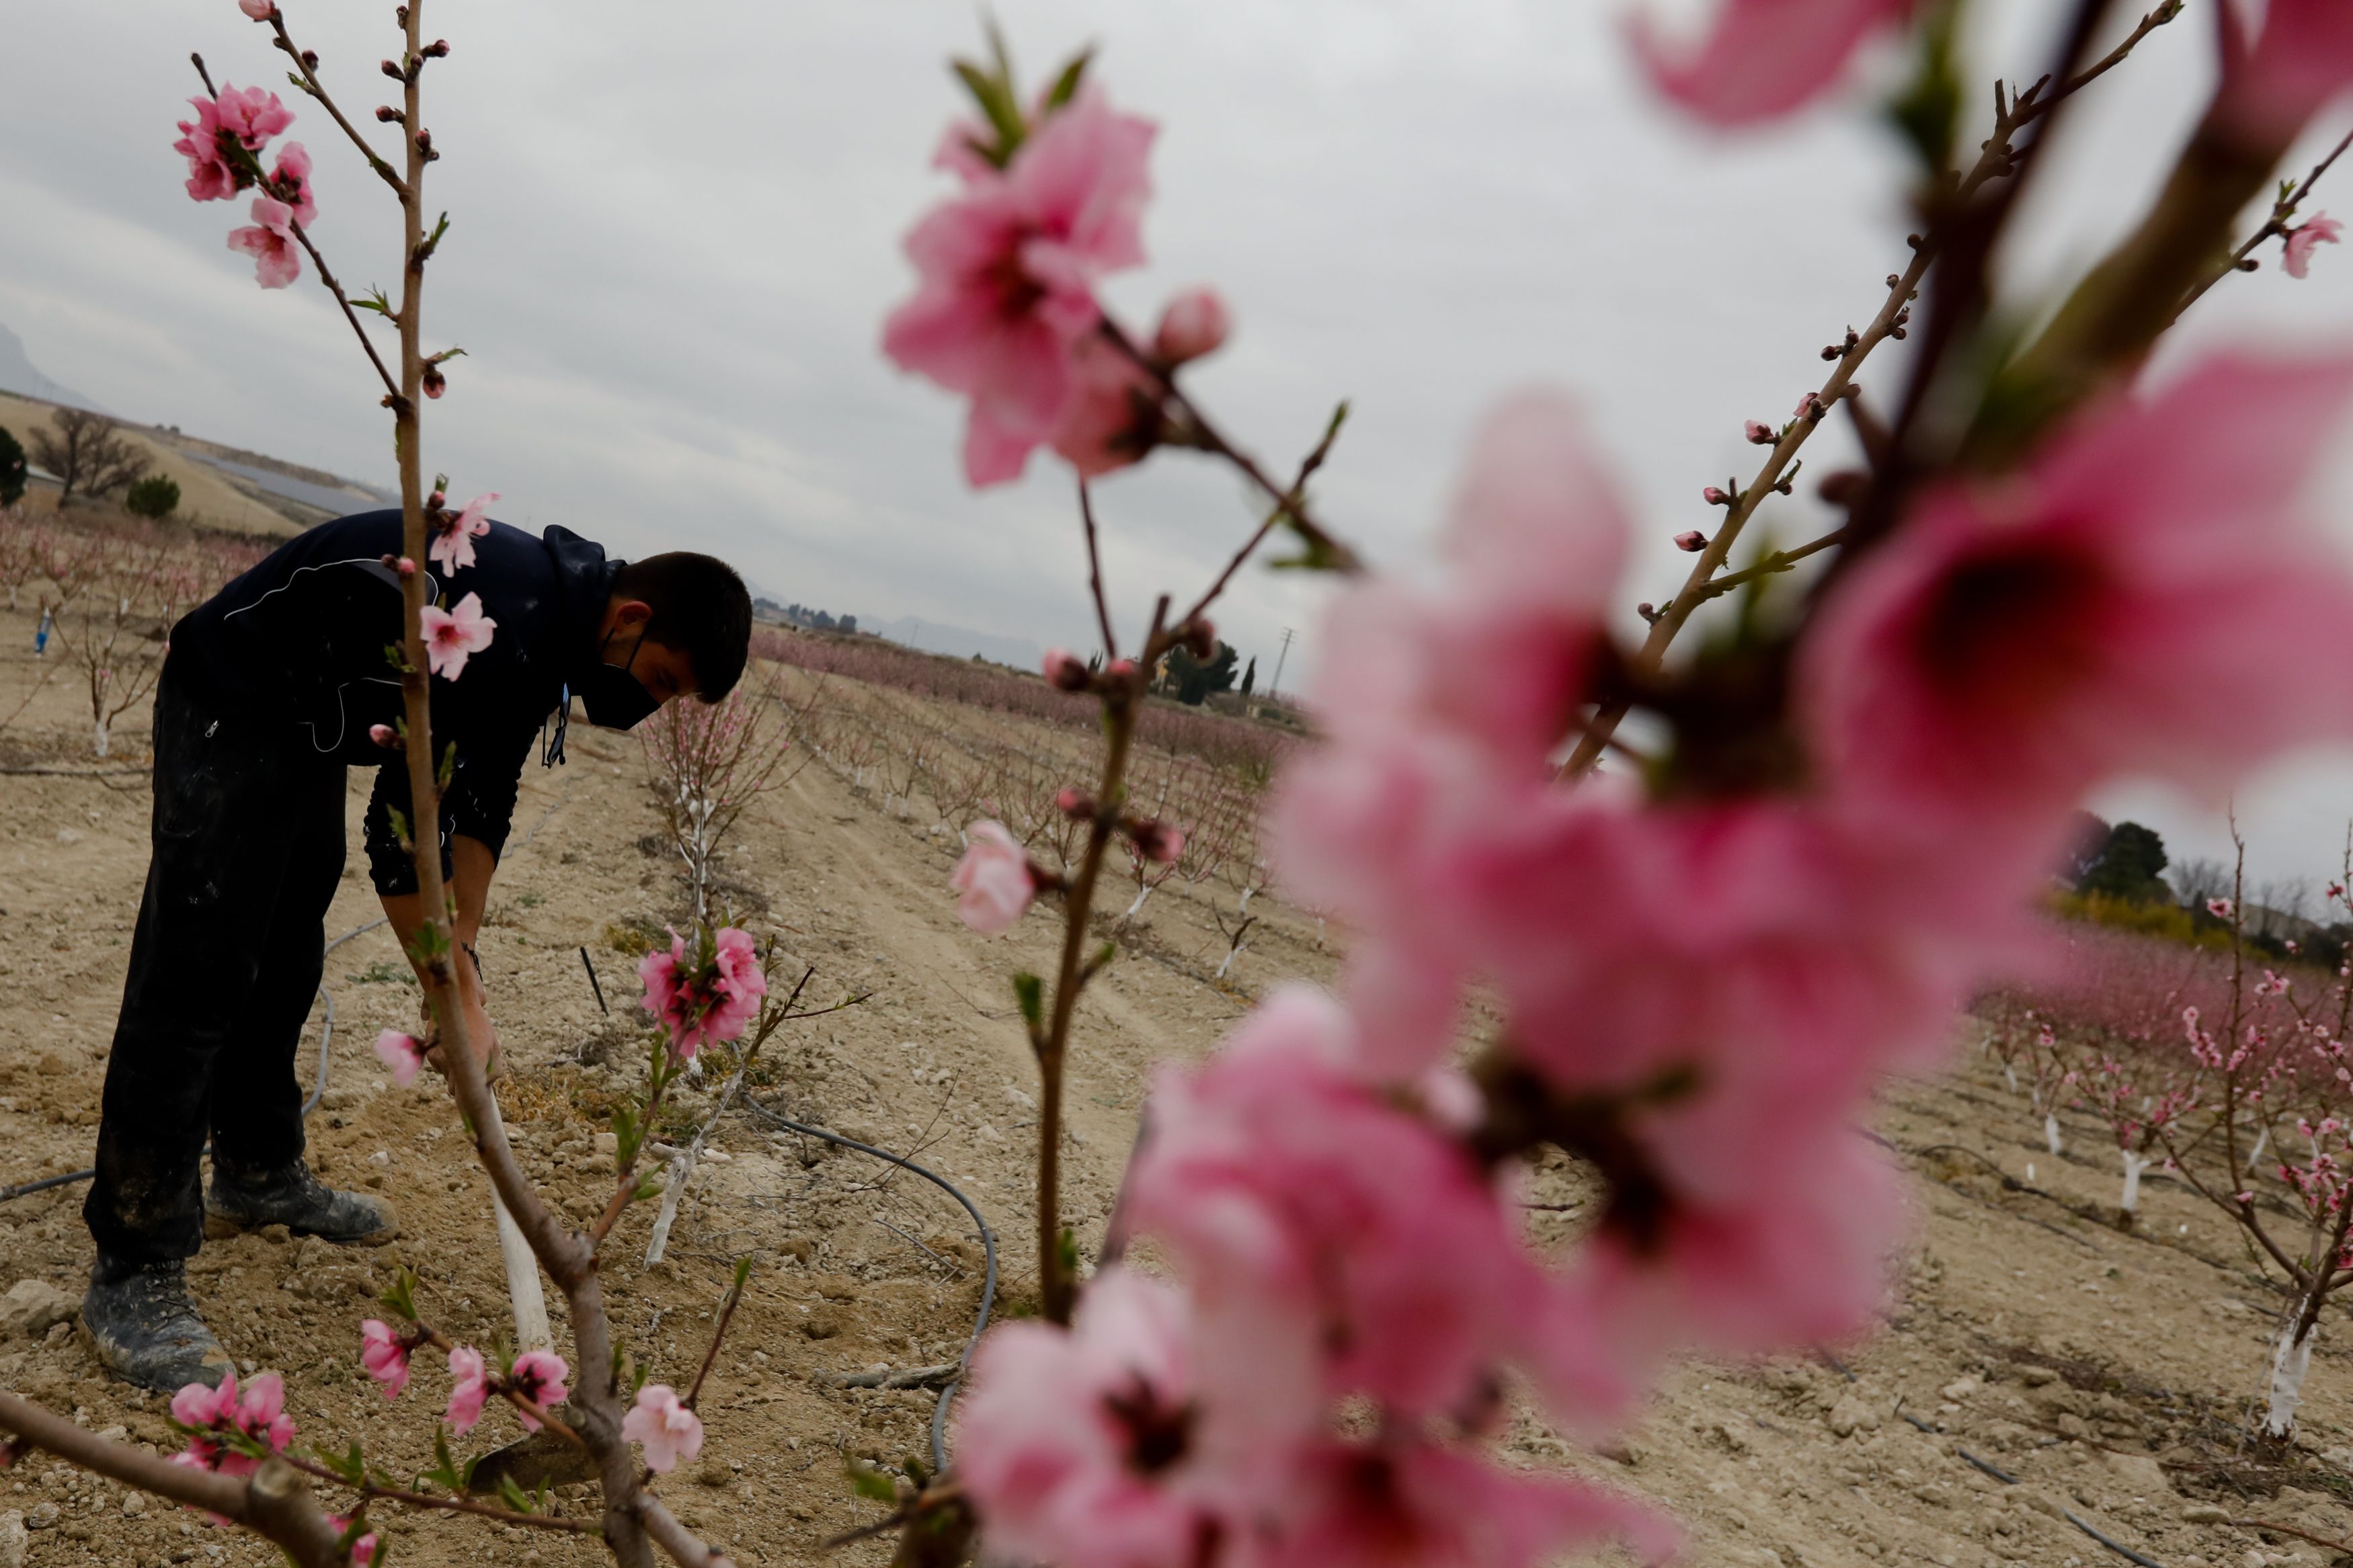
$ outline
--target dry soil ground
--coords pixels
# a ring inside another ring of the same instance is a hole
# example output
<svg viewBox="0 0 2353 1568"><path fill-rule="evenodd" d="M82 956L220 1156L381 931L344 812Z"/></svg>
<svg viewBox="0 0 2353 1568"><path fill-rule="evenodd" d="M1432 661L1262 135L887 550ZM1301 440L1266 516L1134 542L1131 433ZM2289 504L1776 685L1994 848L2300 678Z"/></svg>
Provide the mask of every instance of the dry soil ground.
<svg viewBox="0 0 2353 1568"><path fill-rule="evenodd" d="M1916 1238L1895 1269L1883 1328L1862 1342L1755 1366L1683 1366L1620 1450L1580 1454L1530 1415L1508 1435L1514 1463L1570 1466L1660 1502L1686 1523L1696 1564L2121 1563L2066 1514L2160 1564L2331 1562L2324 1547L2221 1521L2258 1519L2335 1539L2353 1532L2352 1331L2332 1312L2309 1387L2305 1448L2285 1469L2248 1468L2234 1441L2278 1302L2216 1219L2158 1181L2139 1235L2125 1236L2070 1210L2113 1200L2114 1159L2084 1127L2060 1161L1998 1077L1966 1060L1945 1080L1891 1083L1878 1129L1915 1180ZM658 1378L691 1377L734 1255L759 1266L705 1400L707 1459L663 1485L688 1519L749 1563L816 1561L824 1538L876 1517L844 1484L844 1462L922 1453L932 1394L839 1389L824 1374L947 1362L961 1345L979 1289L977 1238L958 1209L922 1182L731 1117L659 1268L640 1268L650 1213L636 1210L619 1231L607 1280L625 1339ZM1034 1084L1006 976L1046 961L1049 921L987 942L958 924L945 886L950 847L815 765L745 818L726 868L738 913L816 972L811 1000L872 994L771 1045L759 1098L786 1111L923 1156L981 1205L1003 1242L1010 1296L1029 1276L1024 1164ZM304 1441L363 1441L396 1471L427 1463L428 1414L446 1390L432 1369L391 1409L357 1370L357 1323L396 1267L415 1268L426 1313L459 1337L495 1342L507 1322L486 1194L437 1082L387 1089L368 1046L378 1027L413 1018L416 994L389 938L375 930L336 948L326 973L336 1020L327 1098L311 1122L313 1161L332 1182L376 1186L398 1201L406 1232L385 1249L348 1252L259 1235L206 1246L192 1276L208 1321L247 1365L282 1372ZM677 867L660 849L637 742L574 727L568 767L529 773L481 952L514 1069L500 1094L536 1177L575 1209L609 1190L596 1133L633 1068L588 989L584 946L618 1013L635 994L628 949L679 910ZM80 773L83 728L61 671L0 737L0 974L14 1026L0 1047L0 1184L85 1165L146 851L148 790L137 770ZM1271 979L1329 973L1314 924L1276 906L1230 990L1208 982L1222 947L1201 909L1173 886L1082 1009L1068 1156L1083 1249L1098 1241L1151 1063L1205 1052ZM0 1541L21 1513L33 1564L265 1563L267 1549L35 1458L0 1479ZM135 1440L168 1445L161 1402L108 1382L69 1323L0 1342L0 1383ZM0 1289L27 1279L79 1294L90 1253L73 1187L0 1204ZM596 1562L594 1547L562 1536L386 1514L396 1562L429 1565ZM0 615L0 716L41 681L26 616ZM354 862L326 925L334 938L378 913ZM1577 1175L1556 1168L1538 1179L1546 1198L1574 1198ZM496 1412L476 1434L485 1447L513 1435ZM838 1559L879 1563L882 1548L861 1543ZM135 761L144 736L126 724L121 746ZM1575 1214L1537 1216L1566 1236Z"/></svg>

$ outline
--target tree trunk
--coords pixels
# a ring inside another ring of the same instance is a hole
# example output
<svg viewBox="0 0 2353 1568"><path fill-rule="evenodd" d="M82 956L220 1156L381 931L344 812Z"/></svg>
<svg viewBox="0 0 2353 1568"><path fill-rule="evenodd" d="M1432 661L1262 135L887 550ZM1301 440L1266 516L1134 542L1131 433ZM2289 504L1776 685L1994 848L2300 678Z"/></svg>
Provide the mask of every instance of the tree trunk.
<svg viewBox="0 0 2353 1568"><path fill-rule="evenodd" d="M2271 1364L2267 1410L2263 1429L2265 1437L2283 1444L2294 1436L2295 1416L2317 1335L2317 1314L2309 1310L2314 1304L2300 1296L2294 1311L2274 1343Z"/></svg>
<svg viewBox="0 0 2353 1568"><path fill-rule="evenodd" d="M2130 1229L2134 1224L2137 1215L2142 1174L2153 1162L2128 1149L2120 1150L2125 1171L2119 1209L2119 1228Z"/></svg>
<svg viewBox="0 0 2353 1568"><path fill-rule="evenodd" d="M2061 1131L2054 1114L2046 1110L2044 1118L2044 1135L2049 1152L2055 1158L2063 1153Z"/></svg>

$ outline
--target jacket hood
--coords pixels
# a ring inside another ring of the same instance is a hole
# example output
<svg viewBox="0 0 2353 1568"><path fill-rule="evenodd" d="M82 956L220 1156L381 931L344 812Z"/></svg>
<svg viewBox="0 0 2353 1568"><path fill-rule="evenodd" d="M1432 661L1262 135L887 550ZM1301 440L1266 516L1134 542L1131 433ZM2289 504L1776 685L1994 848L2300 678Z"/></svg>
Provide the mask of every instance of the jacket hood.
<svg viewBox="0 0 2353 1568"><path fill-rule="evenodd" d="M543 531L542 541L555 569L562 635L560 643L575 668L596 657L593 638L621 563L608 559L603 546L557 524Z"/></svg>

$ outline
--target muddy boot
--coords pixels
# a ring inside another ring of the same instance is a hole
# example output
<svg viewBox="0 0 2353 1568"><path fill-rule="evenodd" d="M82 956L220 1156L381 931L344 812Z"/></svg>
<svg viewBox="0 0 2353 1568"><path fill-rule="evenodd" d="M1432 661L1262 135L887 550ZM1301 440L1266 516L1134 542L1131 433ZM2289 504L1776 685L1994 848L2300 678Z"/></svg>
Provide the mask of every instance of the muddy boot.
<svg viewBox="0 0 2353 1568"><path fill-rule="evenodd" d="M206 1237L218 1238L275 1224L287 1226L295 1235L311 1235L333 1243L375 1246L388 1242L399 1235L396 1213L385 1200L367 1194L331 1189L320 1182L301 1158L277 1169L242 1170L216 1160L205 1199Z"/></svg>
<svg viewBox="0 0 2353 1568"><path fill-rule="evenodd" d="M214 1386L231 1367L231 1358L203 1322L188 1295L183 1261L138 1265L99 1255L81 1308L81 1323L103 1364L116 1376L151 1390L172 1393L193 1382Z"/></svg>

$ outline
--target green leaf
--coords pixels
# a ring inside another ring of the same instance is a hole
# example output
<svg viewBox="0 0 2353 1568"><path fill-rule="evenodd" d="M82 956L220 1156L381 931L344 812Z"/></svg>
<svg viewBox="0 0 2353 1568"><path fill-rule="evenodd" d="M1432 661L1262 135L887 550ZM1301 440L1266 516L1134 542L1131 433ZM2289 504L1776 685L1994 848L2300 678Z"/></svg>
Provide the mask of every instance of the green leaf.
<svg viewBox="0 0 2353 1568"><path fill-rule="evenodd" d="M1057 1254L1062 1269L1067 1273L1075 1274L1079 1266L1079 1252L1074 1230L1065 1226L1060 1232L1057 1240Z"/></svg>
<svg viewBox="0 0 2353 1568"><path fill-rule="evenodd" d="M643 1136L643 1129L638 1120L638 1110L634 1102L624 1102L614 1109L610 1126L617 1139L616 1163L625 1166L633 1162L638 1154Z"/></svg>
<svg viewBox="0 0 2353 1568"><path fill-rule="evenodd" d="M406 814L398 808L387 806L387 815L396 840L405 851L413 851L413 840Z"/></svg>
<svg viewBox="0 0 2353 1568"><path fill-rule="evenodd" d="M1113 961L1118 950L1116 942L1107 940L1097 952L1092 966L1099 970Z"/></svg>
<svg viewBox="0 0 2353 1568"><path fill-rule="evenodd" d="M515 1512L527 1513L533 1511L531 1497L522 1490L510 1474L501 1473L499 1479L499 1496Z"/></svg>
<svg viewBox="0 0 2353 1568"><path fill-rule="evenodd" d="M372 310L388 319L393 318L394 312L387 297L379 287L372 287L365 295L354 298L350 301L354 309Z"/></svg>
<svg viewBox="0 0 2353 1568"><path fill-rule="evenodd" d="M1027 127L1009 86L968 61L955 60L952 66L998 138L994 147L976 147L990 163L1000 169L1008 166L1027 135Z"/></svg>
<svg viewBox="0 0 2353 1568"><path fill-rule="evenodd" d="M1044 1018L1042 980L1038 974L1024 971L1013 976L1013 985L1021 1015L1033 1033L1042 1029Z"/></svg>
<svg viewBox="0 0 2353 1568"><path fill-rule="evenodd" d="M667 1184L667 1168L656 1166L642 1173L629 1199L632 1203L647 1201L661 1194Z"/></svg>
<svg viewBox="0 0 2353 1568"><path fill-rule="evenodd" d="M454 775L456 763L455 742L447 743L437 772L437 786L446 792L449 787Z"/></svg>
<svg viewBox="0 0 2353 1568"><path fill-rule="evenodd" d="M733 1273L733 1291L740 1294L747 1282L754 1262L752 1256L748 1254L736 1259Z"/></svg>
<svg viewBox="0 0 2353 1568"><path fill-rule="evenodd" d="M1069 61L1056 80L1047 98L1045 107L1050 111L1062 108L1073 99L1092 61L1093 48L1091 45Z"/></svg>
<svg viewBox="0 0 2353 1568"><path fill-rule="evenodd" d="M404 1266L397 1270L392 1283L378 1298L386 1308L405 1321L415 1322L417 1316L414 1301L416 1277L413 1270Z"/></svg>
<svg viewBox="0 0 2353 1568"><path fill-rule="evenodd" d="M845 1473L855 1495L882 1503L895 1503L898 1500L898 1490L894 1482L882 1473L852 1459L845 1465Z"/></svg>

